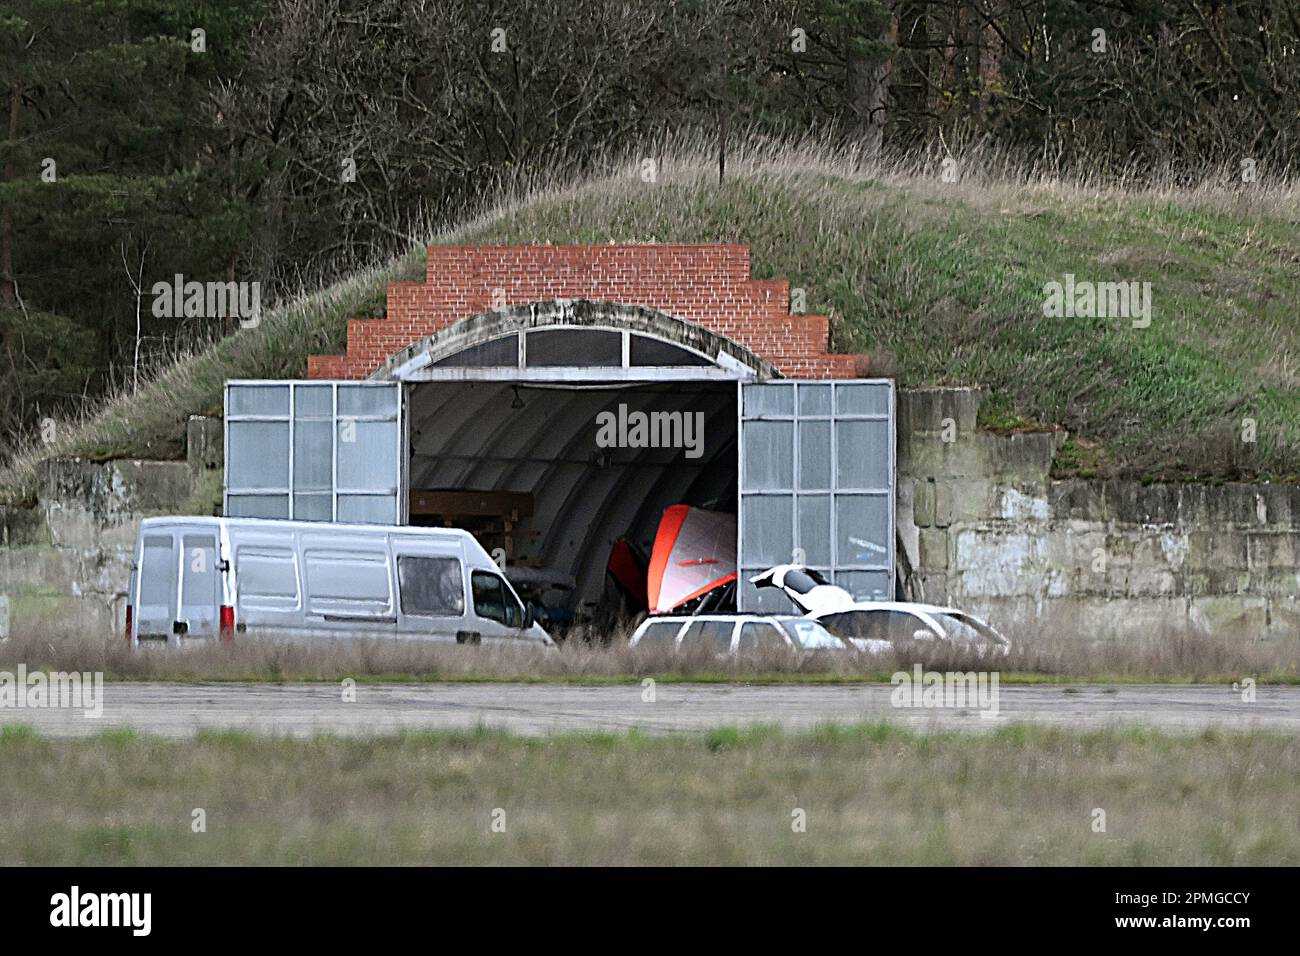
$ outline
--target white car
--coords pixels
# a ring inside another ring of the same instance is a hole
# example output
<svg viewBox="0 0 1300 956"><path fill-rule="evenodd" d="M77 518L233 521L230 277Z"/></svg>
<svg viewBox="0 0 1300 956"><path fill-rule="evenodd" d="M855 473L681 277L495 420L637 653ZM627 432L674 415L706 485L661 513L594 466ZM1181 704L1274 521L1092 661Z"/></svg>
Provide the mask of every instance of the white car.
<svg viewBox="0 0 1300 956"><path fill-rule="evenodd" d="M968 642L976 647L997 649L1004 654L1011 647L1007 639L984 621L956 608L908 602L857 601L845 590L828 582L816 571L792 565L780 565L752 578L755 587L779 587L810 619L818 621L832 634L851 641L858 649L874 653L890 649L896 644L911 641L941 641Z"/></svg>
<svg viewBox="0 0 1300 956"><path fill-rule="evenodd" d="M807 617L787 615L706 614L694 616L651 616L640 624L629 641L629 646L645 648L661 647L679 652L703 652L721 655L732 655L774 650L797 651L853 651L854 642L831 635L820 623Z"/></svg>

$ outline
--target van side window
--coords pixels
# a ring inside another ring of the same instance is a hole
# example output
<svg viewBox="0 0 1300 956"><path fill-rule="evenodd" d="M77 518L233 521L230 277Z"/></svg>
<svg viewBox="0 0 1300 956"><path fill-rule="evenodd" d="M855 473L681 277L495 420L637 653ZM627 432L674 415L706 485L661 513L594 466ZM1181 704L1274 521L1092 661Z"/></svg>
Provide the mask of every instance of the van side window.
<svg viewBox="0 0 1300 956"><path fill-rule="evenodd" d="M295 552L289 549L240 546L236 554L235 567L238 580L239 602L241 606L252 606L283 610L296 608L299 602Z"/></svg>
<svg viewBox="0 0 1300 956"><path fill-rule="evenodd" d="M385 552L330 550L308 550L304 556L309 614L328 614L337 612L378 614L391 613L392 603L388 557Z"/></svg>
<svg viewBox="0 0 1300 956"><path fill-rule="evenodd" d="M442 616L460 616L465 612L464 585L460 561L456 558L400 555L398 561L399 592L402 612L409 615Z"/></svg>
<svg viewBox="0 0 1300 956"><path fill-rule="evenodd" d="M475 612L478 616L501 623L508 627L517 628L522 627L523 617L523 610L511 593L506 590L504 580L498 575L482 571L474 571L472 575L472 586Z"/></svg>

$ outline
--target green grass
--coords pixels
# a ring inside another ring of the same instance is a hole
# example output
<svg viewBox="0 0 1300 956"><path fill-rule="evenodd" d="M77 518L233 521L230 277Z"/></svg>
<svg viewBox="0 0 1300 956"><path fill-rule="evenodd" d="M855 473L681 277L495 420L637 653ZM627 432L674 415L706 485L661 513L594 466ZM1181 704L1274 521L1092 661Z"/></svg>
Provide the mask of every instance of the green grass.
<svg viewBox="0 0 1300 956"><path fill-rule="evenodd" d="M440 243L744 242L750 244L755 278L784 278L807 291L809 312L831 315L835 349L873 353L881 370L894 370L901 385L985 385L990 391L983 418L994 427L1063 427L1073 434L1057 473L1156 478L1259 478L1300 481L1300 200L1293 183L1253 192L1215 185L1189 192L1084 188L999 171L954 185L915 171L885 171L874 178L855 172L835 157L802 150L754 150L736 155L729 179L720 186L699 154L664 157L660 182L642 183L632 166L579 185L546 187L507 198L482 216L433 238ZM423 253L419 250L275 311L256 330L245 330L162 373L157 381L108 405L81 425L66 424L53 448L25 453L0 479L0 495L30 497L36 458L51 451L102 457L174 453L189 413L220 414L222 382L227 378L303 376L308 354L342 352L346 319L381 315L388 282L422 277ZM1049 319L1042 316L1043 284L1069 273L1095 281L1151 281L1155 308L1150 328L1134 329L1124 320ZM1257 442L1239 441L1244 417L1257 422Z"/></svg>
<svg viewBox="0 0 1300 956"><path fill-rule="evenodd" d="M914 732L879 722L787 733L771 727L727 728L670 737L608 733L521 738L496 730L412 733L366 740L325 737L294 740L221 730L178 741L118 731L83 740L54 740L9 727L0 731L0 863L25 865L258 864L875 864L1294 865L1300 862L1300 819L1294 812L1294 784L1300 772L1300 743L1285 735L1213 731L1181 736L1141 728L1080 732L1016 725L984 735ZM1106 832L1091 828L1096 808L1106 811ZM203 810L206 829L194 832L195 810Z"/></svg>

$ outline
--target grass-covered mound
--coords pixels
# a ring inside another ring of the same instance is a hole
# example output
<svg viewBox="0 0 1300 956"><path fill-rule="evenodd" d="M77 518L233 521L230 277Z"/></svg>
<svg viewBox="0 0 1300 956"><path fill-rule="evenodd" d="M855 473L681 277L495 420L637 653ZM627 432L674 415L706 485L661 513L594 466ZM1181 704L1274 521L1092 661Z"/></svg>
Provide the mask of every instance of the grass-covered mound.
<svg viewBox="0 0 1300 956"><path fill-rule="evenodd" d="M658 182L644 183L634 162L582 183L517 189L480 216L431 238L438 243L742 242L750 244L755 278L784 278L807 292L807 311L831 315L835 350L872 352L878 369L906 386L979 384L989 388L984 425L999 428L1066 428L1072 435L1056 465L1060 474L1300 480L1300 189L1293 184L1209 184L1198 188L1140 189L1090 185L964 159L960 182L949 183L928 163L862 172L844 160L805 148L761 148L731 158L723 184L705 153L690 150L660 159ZM161 457L178 452L186 415L220 413L222 383L226 378L302 377L308 354L343 351L347 318L381 316L388 282L423 276L423 249L417 249L275 310L260 324L179 361L133 395L122 395L78 423L64 423L54 444L23 453L0 477L0 497L30 495L35 462L46 454ZM1125 319L1048 318L1043 315L1044 284L1069 274L1093 282L1151 282L1151 325L1138 329Z"/></svg>

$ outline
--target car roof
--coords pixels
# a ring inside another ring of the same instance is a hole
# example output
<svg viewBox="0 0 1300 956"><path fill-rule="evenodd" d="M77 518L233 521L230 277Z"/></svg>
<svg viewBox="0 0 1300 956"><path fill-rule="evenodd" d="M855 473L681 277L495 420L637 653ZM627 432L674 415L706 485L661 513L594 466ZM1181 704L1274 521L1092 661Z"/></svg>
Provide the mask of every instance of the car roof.
<svg viewBox="0 0 1300 956"><path fill-rule="evenodd" d="M771 614L735 612L725 613L690 615L650 615L638 627L644 627L650 624L660 622L670 622L678 624L684 624L692 622L722 622L726 623L804 620L809 618L795 614Z"/></svg>
<svg viewBox="0 0 1300 956"><path fill-rule="evenodd" d="M696 622L709 623L722 623L733 626L749 623L767 623L777 627L788 637L792 637L791 626L798 623L812 624L824 630L824 626L815 618L807 615L789 614L730 613L687 615L650 615L638 625L633 633L634 637L639 636L652 626L670 623L680 633L689 625Z"/></svg>
<svg viewBox="0 0 1300 956"><path fill-rule="evenodd" d="M876 601L861 601L847 607L818 613L818 617L839 613L864 610L881 611L898 611L912 613L951 614L970 616L968 612L952 607L910 602Z"/></svg>

